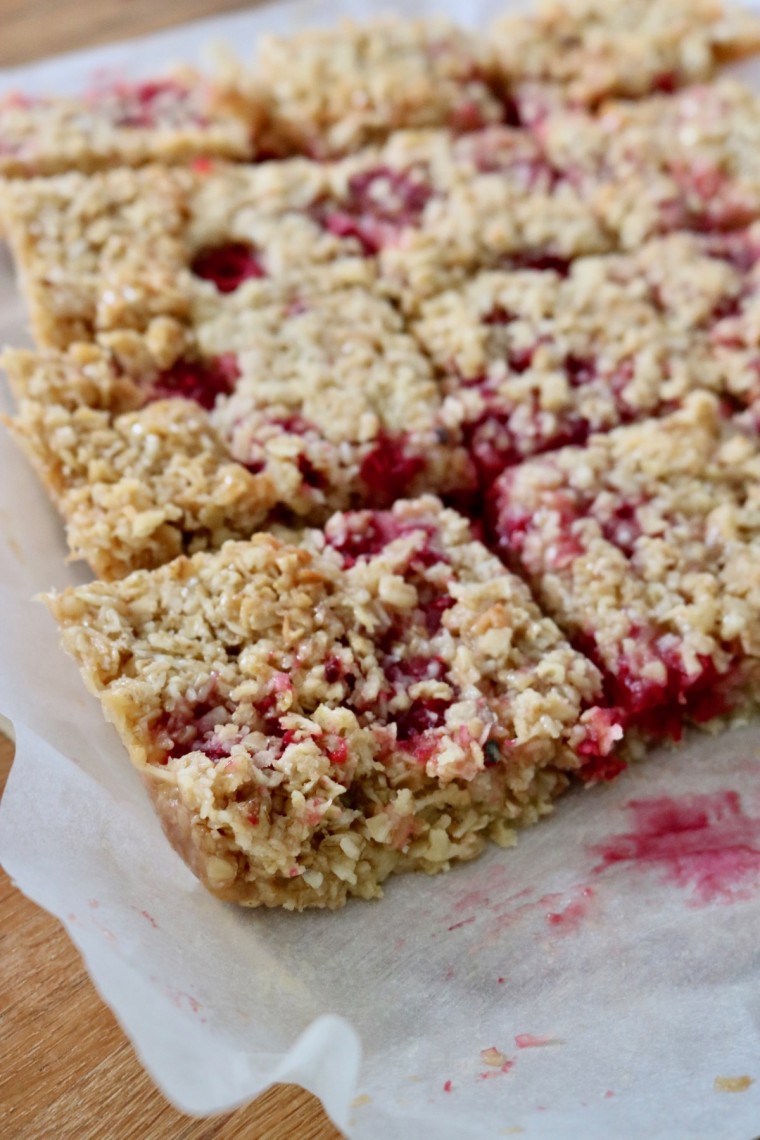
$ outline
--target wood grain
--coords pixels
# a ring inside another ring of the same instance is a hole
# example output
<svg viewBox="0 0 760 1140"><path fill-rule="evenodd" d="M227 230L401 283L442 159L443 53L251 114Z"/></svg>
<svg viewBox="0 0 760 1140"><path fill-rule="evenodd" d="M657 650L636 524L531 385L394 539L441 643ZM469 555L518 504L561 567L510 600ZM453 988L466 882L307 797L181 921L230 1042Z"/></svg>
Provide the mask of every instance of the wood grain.
<svg viewBox="0 0 760 1140"><path fill-rule="evenodd" d="M237 0L116 0L0 0L0 66L11 66L49 55L156 31L175 24L245 7L262 6L255 3L244 4Z"/></svg>
<svg viewBox="0 0 760 1140"><path fill-rule="evenodd" d="M275 1086L251 1105L226 1116L198 1121L182 1115L170 1107L142 1070L127 1039L93 987L77 953L58 922L23 897L0 870L0 1135L5 1140L122 1140L270 1140L341 1140L314 1097L295 1086ZM51 54L151 31L177 23L241 7L239 0L76 0L0 0L0 65L7 66ZM4 787L12 756L11 744L0 735L0 788Z"/></svg>

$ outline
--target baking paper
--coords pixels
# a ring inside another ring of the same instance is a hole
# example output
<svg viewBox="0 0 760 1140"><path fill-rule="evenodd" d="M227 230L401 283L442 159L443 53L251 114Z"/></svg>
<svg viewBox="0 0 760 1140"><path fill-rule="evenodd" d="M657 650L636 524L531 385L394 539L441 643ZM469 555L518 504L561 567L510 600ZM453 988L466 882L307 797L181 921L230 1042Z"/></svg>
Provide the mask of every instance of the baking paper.
<svg viewBox="0 0 760 1140"><path fill-rule="evenodd" d="M66 565L61 523L5 432L0 434L0 709L15 725L17 755L0 811L0 856L19 888L61 920L152 1077L175 1106L202 1115L242 1104L275 1080L296 1080L320 1096L333 1120L354 1140L480 1140L516 1134L531 1140L679 1140L748 1140L760 1132L760 732L757 725L716 737L698 737L678 752L658 752L610 786L577 792L561 803L554 818L525 833L515 851L492 850L480 861L436 878L408 876L389 883L383 901L350 903L341 913L289 914L235 909L208 896L168 845L124 750L60 648L53 620L31 595L86 580L84 568ZM371 6L347 3L266 9L205 22L128 44L0 73L0 89L63 91L85 87L94 72L141 76L174 59L197 59L213 39L250 51L259 32L372 12ZM8 259L0 259L0 338L7 344L29 343ZM484 17L485 6L438 3L435 9L473 24Z"/></svg>

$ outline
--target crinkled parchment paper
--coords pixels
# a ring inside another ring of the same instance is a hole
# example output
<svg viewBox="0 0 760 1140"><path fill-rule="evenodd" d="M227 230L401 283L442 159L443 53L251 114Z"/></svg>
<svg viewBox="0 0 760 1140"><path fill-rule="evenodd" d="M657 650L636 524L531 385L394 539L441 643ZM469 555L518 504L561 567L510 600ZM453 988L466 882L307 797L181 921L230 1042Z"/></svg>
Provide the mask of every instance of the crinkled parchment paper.
<svg viewBox="0 0 760 1140"><path fill-rule="evenodd" d="M174 1104L191 1113L211 1113L247 1101L274 1080L295 1080L319 1094L332 1118L355 1140L473 1140L519 1134L531 1140L680 1140L749 1140L760 1132L760 726L697 740L677 753L655 755L611 786L580 792L561 804L555 817L524 835L515 851L493 850L478 862L439 878L409 877L390 882L380 903L351 903L341 914L241 912L208 896L164 840L137 775L59 645L53 622L32 594L85 580L82 568L65 566L61 525L26 464L3 431L0 442L0 710L15 724L17 754L0 813L0 856L21 890L64 921L99 990L119 1018L149 1072ZM175 58L198 58L209 40L225 39L243 51L261 30L369 12L371 7L347 2L235 15L121 46L0 73L0 87L55 91L81 88L95 69L142 75ZM0 256L0 335L5 343L25 343L24 317L5 254ZM484 8L450 0L435 9L480 20Z"/></svg>

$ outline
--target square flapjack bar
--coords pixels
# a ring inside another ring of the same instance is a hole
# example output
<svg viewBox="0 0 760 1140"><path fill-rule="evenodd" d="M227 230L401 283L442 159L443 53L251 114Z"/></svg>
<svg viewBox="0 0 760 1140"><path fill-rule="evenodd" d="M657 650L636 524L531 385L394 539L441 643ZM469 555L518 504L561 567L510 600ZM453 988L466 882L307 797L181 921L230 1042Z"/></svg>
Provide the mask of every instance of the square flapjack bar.
<svg viewBox="0 0 760 1140"><path fill-rule="evenodd" d="M695 388L709 389L744 407L759 397L758 347L751 348L752 330L757 327L757 260L760 256L758 228L719 239L684 232L653 240L634 253L578 258L562 272L558 269L498 271L479 274L461 287L440 294L424 303L412 330L436 366L445 400L442 418L446 428L467 445L483 489L510 463L572 443L583 443L590 434L674 410Z"/></svg>
<svg viewBox="0 0 760 1140"><path fill-rule="evenodd" d="M15 178L53 175L69 170L88 172L113 166L140 166L149 162L178 163L209 155L247 161L253 156L256 125L260 115L251 99L244 116L225 106L209 80L186 68L169 75L141 82L99 83L81 97L36 97L13 92L0 97L0 176Z"/></svg>
<svg viewBox="0 0 760 1140"><path fill-rule="evenodd" d="M467 455L439 424L440 394L429 363L389 303L361 285L335 283L332 291L308 293L302 278L298 295L254 310L218 314L192 333L170 317L155 318L145 336L129 330L102 336L100 345L75 345L67 352L8 352L4 360L19 407L11 426L65 517L72 555L85 558L102 578L110 578L236 537L243 537L277 516L321 523L335 510L360 505L388 506L395 498L425 490L462 491L472 479Z"/></svg>
<svg viewBox="0 0 760 1140"><path fill-rule="evenodd" d="M611 232L620 248L634 248L649 237L674 230L691 230L702 233L729 233L756 220L760 214L760 101L756 92L733 79L721 80L642 100L610 102L596 115L572 110L549 115L532 129L546 162L561 171L593 205L601 224Z"/></svg>
<svg viewBox="0 0 760 1140"><path fill-rule="evenodd" d="M192 322L194 300L206 309L216 301L223 306L228 295L242 289L249 307L255 307L260 297L284 296L272 290L303 275L307 267L339 259L347 244L314 221L308 211L327 193L326 173L318 164L297 160L253 166L217 164L207 160L191 169L149 166L136 170L122 168L84 176L73 172L53 178L7 183L0 194L0 208L30 309L37 343L62 347L113 329L130 328L143 331L157 315Z"/></svg>
<svg viewBox="0 0 760 1140"><path fill-rule="evenodd" d="M396 130L441 127L459 133L510 120L512 106L498 91L496 72L487 41L445 20L404 20L388 18L363 23L344 21L338 28L312 28L294 35L260 37L254 65L233 71L232 86L240 98L250 91L255 109L268 104L272 151L302 152L319 159L344 155L384 140Z"/></svg>
<svg viewBox="0 0 760 1140"><path fill-rule="evenodd" d="M658 91L670 92L687 85L708 80L722 64L753 54L760 48L760 22L752 12L715 0L563 0L540 0L535 11L504 16L490 29L489 40L501 79L510 86L521 122L534 122L559 105L593 108L610 97L639 98Z"/></svg>
<svg viewBox="0 0 760 1140"><path fill-rule="evenodd" d="M298 546L266 534L131 576L116 584L92 583L47 599L70 651L141 771L170 840L205 885L221 898L250 906L339 907L349 897L375 898L388 874L408 870L438 871L479 854L488 838L510 845L516 828L545 816L573 773L592 779L615 763L622 732L615 714L601 702L600 673L536 607L526 586L473 538L467 521L428 497L395 504L391 511L336 514L322 532L306 532Z"/></svg>
<svg viewBox="0 0 760 1140"><path fill-rule="evenodd" d="M598 113L583 110L560 110L544 116L527 130L510 132L523 138L519 162L516 147L502 145L509 132L505 127L476 132L459 140L459 154L468 153L475 175L459 182L412 228L379 255L381 274L409 312L415 313L429 297L464 281L480 268L554 267L564 271L577 256L637 248L653 238L680 230L719 237L751 226L760 216L760 101L756 93L738 82L725 79L712 84L685 88L671 95L605 104ZM528 137L536 148L531 158Z"/></svg>
<svg viewBox="0 0 760 1140"><path fill-rule="evenodd" d="M493 534L501 556L528 578L544 610L552 615L574 644L596 662L604 674L607 699L618 708L627 730L650 740L679 739L685 724L714 725L755 711L760 673L760 444L755 417L748 412L733 418L713 395L694 392L673 415L593 436L584 447L568 447L509 469L493 487Z"/></svg>

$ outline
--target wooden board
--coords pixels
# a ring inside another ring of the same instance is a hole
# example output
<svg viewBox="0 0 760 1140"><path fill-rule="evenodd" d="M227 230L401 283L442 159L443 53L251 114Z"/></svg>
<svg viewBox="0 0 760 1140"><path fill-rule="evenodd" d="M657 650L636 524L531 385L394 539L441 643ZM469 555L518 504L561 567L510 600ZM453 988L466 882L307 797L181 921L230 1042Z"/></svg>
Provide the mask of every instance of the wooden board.
<svg viewBox="0 0 760 1140"><path fill-rule="evenodd" d="M339 1136L314 1097L295 1086L276 1086L248 1107L217 1119L198 1121L182 1115L169 1106L141 1068L127 1039L94 989L78 955L57 921L23 897L0 871L0 1135L5 1140L125 1140L134 1136L145 1140L339 1140ZM238 0L103 0L88 5L78 0L0 0L0 67L106 41L125 38L241 6ZM12 756L12 745L0 736L0 787L4 787Z"/></svg>

